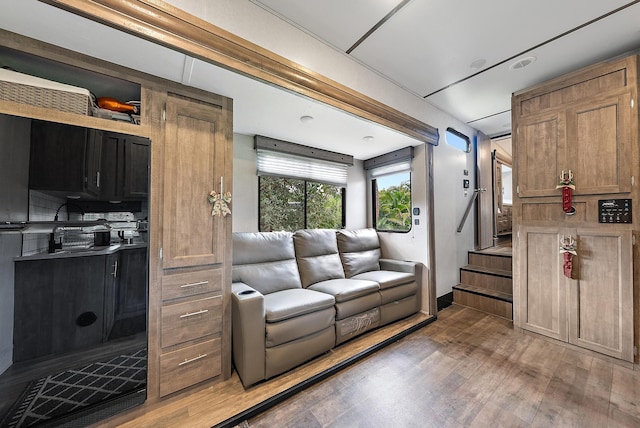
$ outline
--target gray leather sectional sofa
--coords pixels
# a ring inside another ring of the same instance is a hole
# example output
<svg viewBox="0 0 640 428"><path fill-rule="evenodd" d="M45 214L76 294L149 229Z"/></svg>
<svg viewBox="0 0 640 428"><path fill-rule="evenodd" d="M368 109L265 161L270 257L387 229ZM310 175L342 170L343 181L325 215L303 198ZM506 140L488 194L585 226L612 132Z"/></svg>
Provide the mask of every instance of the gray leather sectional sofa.
<svg viewBox="0 0 640 428"><path fill-rule="evenodd" d="M259 233L239 232L233 233L232 328L234 365L245 387L280 374L313 358L352 338L372 329L416 313L420 307L422 264L381 258L380 242L375 229L343 230L307 229L294 232L267 232Z"/></svg>

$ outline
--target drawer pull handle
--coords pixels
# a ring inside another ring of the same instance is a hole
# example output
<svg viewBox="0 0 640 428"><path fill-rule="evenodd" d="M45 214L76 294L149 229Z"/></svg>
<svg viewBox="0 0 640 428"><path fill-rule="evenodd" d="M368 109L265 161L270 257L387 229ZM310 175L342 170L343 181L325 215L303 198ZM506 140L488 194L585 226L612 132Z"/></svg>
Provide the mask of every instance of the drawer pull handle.
<svg viewBox="0 0 640 428"><path fill-rule="evenodd" d="M180 288L186 288L198 286L204 285L208 284L209 281L202 281L198 282L181 285Z"/></svg>
<svg viewBox="0 0 640 428"><path fill-rule="evenodd" d="M186 318L202 314L206 313L210 310L204 309L199 311L191 313L187 313L179 316L181 317L179 318Z"/></svg>
<svg viewBox="0 0 640 428"><path fill-rule="evenodd" d="M207 355L206 353L190 359L188 359L178 364L178 366L182 366L190 363L201 359L207 357Z"/></svg>

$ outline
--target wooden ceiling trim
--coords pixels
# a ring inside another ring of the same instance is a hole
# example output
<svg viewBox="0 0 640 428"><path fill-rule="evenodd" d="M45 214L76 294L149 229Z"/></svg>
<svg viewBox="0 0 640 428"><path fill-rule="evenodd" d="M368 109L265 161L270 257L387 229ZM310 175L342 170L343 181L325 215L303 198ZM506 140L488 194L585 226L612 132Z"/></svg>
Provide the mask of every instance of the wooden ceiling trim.
<svg viewBox="0 0 640 428"><path fill-rule="evenodd" d="M354 115L390 128L423 142L438 144L438 130L427 124L287 59L160 0L39 0L45 3L58 7L202 60L285 89L338 108Z"/></svg>

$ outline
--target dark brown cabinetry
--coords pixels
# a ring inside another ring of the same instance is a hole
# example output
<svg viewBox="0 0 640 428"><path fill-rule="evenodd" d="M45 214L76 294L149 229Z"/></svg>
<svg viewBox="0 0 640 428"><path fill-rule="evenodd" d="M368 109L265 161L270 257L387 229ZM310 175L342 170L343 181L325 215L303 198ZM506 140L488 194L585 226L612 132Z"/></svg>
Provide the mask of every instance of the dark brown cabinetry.
<svg viewBox="0 0 640 428"><path fill-rule="evenodd" d="M147 199L149 180L150 141L146 138L44 121L34 120L32 124L30 175L30 188L63 196L78 196L85 199L112 201Z"/></svg>
<svg viewBox="0 0 640 428"><path fill-rule="evenodd" d="M149 181L150 141L145 138L122 134L105 132L103 136L102 147L102 158L101 162L103 173L103 182L100 190L99 199L112 201L117 200L139 200L146 199L148 194Z"/></svg>
<svg viewBox="0 0 640 428"><path fill-rule="evenodd" d="M146 311L147 252L147 248L133 248L118 252L119 256L119 261L115 275L117 279L115 315L115 320L120 320L134 317L144 315Z"/></svg>
<svg viewBox="0 0 640 428"><path fill-rule="evenodd" d="M102 142L102 132L96 130L45 121L33 120L31 127L31 153L29 177L29 187L36 190L57 193L63 196L77 196L89 198L94 198L99 195L101 182Z"/></svg>
<svg viewBox="0 0 640 428"><path fill-rule="evenodd" d="M55 257L30 260L17 260L15 270L14 361L21 361L56 353L78 349L101 343L114 338L128 336L144 331L146 327L147 247L125 248L110 254L92 255L72 257Z"/></svg>
<svg viewBox="0 0 640 428"><path fill-rule="evenodd" d="M14 362L29 360L37 357L79 349L102 342L104 331L104 306L105 256L62 258L17 261L15 265L14 346Z"/></svg>

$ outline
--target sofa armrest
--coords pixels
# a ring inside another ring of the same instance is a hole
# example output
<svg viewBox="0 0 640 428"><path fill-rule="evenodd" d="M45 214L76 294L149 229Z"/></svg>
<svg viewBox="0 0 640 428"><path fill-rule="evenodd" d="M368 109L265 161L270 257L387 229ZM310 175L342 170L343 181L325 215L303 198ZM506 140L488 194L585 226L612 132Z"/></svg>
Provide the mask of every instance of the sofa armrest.
<svg viewBox="0 0 640 428"><path fill-rule="evenodd" d="M253 384L265 379L265 318L264 295L244 283L237 282L232 284L232 336L234 365L244 386Z"/></svg>
<svg viewBox="0 0 640 428"><path fill-rule="evenodd" d="M397 260L389 259L380 259L380 269L384 270L410 273L416 275L418 274L419 264L418 262L406 261Z"/></svg>

